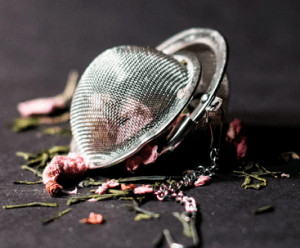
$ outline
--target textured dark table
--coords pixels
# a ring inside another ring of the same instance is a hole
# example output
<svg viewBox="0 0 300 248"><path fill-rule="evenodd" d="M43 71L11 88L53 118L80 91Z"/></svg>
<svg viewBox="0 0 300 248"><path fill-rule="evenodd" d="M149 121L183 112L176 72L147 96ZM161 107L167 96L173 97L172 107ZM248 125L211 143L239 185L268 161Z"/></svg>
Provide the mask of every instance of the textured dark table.
<svg viewBox="0 0 300 248"><path fill-rule="evenodd" d="M276 169L291 173L291 179L270 179L266 188L259 191L241 189L241 180L230 173L221 174L210 186L188 190L188 194L195 197L199 205L202 220L199 224L203 247L300 247L299 180L299 162L273 165L274 160L280 152L292 150L299 152L300 136L299 102L300 54L300 34L298 30L300 21L300 1L141 1L70 1L22 1L0 0L0 84L1 124L0 163L0 205L34 201L50 201L59 203L59 211L65 208L66 198L52 199L45 191L42 185L25 186L12 184L17 180L35 180L31 173L19 170L23 160L15 157L15 152L21 150L36 152L53 145L68 144L68 139L42 136L35 130L15 135L6 124L17 116L16 106L18 102L38 97L55 95L62 91L68 71L75 68L81 72L97 54L110 47L125 44L133 44L154 47L162 41L175 33L190 27L209 27L219 30L227 39L230 49L228 70L231 84L231 98L228 120L238 116L248 124L248 135L253 157ZM164 228L168 228L179 243L190 244L190 240L183 236L181 225L171 214L175 211L181 211L182 207L174 202L147 201L144 208L161 213L160 220L133 222L134 214L126 209L123 202L115 200L101 202L96 204L84 203L74 206L71 213L59 220L46 226L41 226L41 220L56 213L58 209L34 208L7 210L0 209L0 247L145 247L151 247L154 239ZM105 216L106 224L99 226L79 225L78 220L87 216L90 211L100 212ZM270 203L276 208L274 212L258 216L253 215L252 210ZM105 173L116 173L112 170Z"/></svg>

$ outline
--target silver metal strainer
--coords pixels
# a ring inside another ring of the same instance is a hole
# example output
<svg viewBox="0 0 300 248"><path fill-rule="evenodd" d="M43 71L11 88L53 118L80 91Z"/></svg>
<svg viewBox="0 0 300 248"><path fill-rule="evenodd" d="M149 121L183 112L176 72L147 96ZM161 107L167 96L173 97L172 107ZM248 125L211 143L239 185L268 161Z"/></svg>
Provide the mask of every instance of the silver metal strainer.
<svg viewBox="0 0 300 248"><path fill-rule="evenodd" d="M81 78L72 101L71 110L71 125L73 134L78 150L88 161L94 167L106 167L117 163L125 159L137 151L146 143L164 131L188 104L199 82L200 70L200 65L196 56L191 53L184 53L167 55L155 49L132 46L121 46L107 50L94 59L85 71Z"/></svg>
<svg viewBox="0 0 300 248"><path fill-rule="evenodd" d="M72 142L72 151L78 152L86 158L92 167L107 167L120 162L131 156L151 140L163 133L190 102L195 93L201 93L200 99L195 97L198 102L189 115L185 115L176 125L169 134L160 154L174 149L192 129L200 125L204 115L209 116L210 111L216 111L223 103L222 112L226 106L228 95L228 82L225 72L227 60L227 46L223 36L214 30L203 28L193 28L179 33L162 43L155 49L132 46L123 46L110 49L99 55L88 67L82 76L72 101L71 110L71 125L74 138ZM200 64L203 65L204 70L200 78Z"/></svg>

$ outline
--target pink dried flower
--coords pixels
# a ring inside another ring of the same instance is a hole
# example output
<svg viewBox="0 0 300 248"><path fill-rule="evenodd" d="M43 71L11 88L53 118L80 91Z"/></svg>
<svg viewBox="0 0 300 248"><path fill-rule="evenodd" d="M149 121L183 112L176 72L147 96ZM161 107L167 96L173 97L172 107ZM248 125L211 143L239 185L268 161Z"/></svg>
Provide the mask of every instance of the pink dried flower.
<svg viewBox="0 0 300 248"><path fill-rule="evenodd" d="M124 185L126 184L121 184L121 188L123 191L132 189L136 188L136 185L134 184Z"/></svg>
<svg viewBox="0 0 300 248"><path fill-rule="evenodd" d="M35 99L24 102L19 103L18 106L18 110L21 116L26 117L28 117L34 115L47 115L55 111L55 110L65 108L66 104L64 99L61 97L51 97L47 98L43 98Z"/></svg>
<svg viewBox="0 0 300 248"><path fill-rule="evenodd" d="M95 192L97 194L104 194L109 188L113 188L119 186L119 183L117 182L113 179L111 180L107 180L106 183L104 183L100 186L98 188Z"/></svg>
<svg viewBox="0 0 300 248"><path fill-rule="evenodd" d="M194 184L196 187L201 186L207 184L210 180L211 179L210 176L208 176L200 175L196 181L195 180Z"/></svg>
<svg viewBox="0 0 300 248"><path fill-rule="evenodd" d="M46 167L43 172L43 182L45 185L47 190L51 196L55 196L61 193L62 187L58 182L58 179L60 182L72 180L81 176L85 173L88 168L88 166L83 157L76 155L71 154L67 156L55 156L51 161Z"/></svg>
<svg viewBox="0 0 300 248"><path fill-rule="evenodd" d="M242 158L246 157L248 149L247 142L247 138L244 136L243 135L240 139L240 141L235 143L236 151L236 156L237 160L241 160Z"/></svg>
<svg viewBox="0 0 300 248"><path fill-rule="evenodd" d="M247 138L244 134L243 136L243 126L241 121L237 119L235 119L229 124L229 128L226 135L226 140L228 145L233 147L235 151L236 159L239 160L244 159L242 158L246 157L248 151Z"/></svg>
<svg viewBox="0 0 300 248"><path fill-rule="evenodd" d="M290 174L282 173L281 176L283 178L290 178Z"/></svg>
<svg viewBox="0 0 300 248"><path fill-rule="evenodd" d="M153 188L149 185L141 185L143 186L136 187L134 190L134 194L142 194L151 193L153 192Z"/></svg>
<svg viewBox="0 0 300 248"><path fill-rule="evenodd" d="M94 224L101 224L104 220L102 215L101 214L97 214L93 212L91 212L88 219L85 218L80 220L81 223Z"/></svg>
<svg viewBox="0 0 300 248"><path fill-rule="evenodd" d="M155 162L159 154L157 151L158 147L156 144L150 143L151 144L147 144L135 155L126 160L126 167L128 171L133 172L138 168L140 164L142 164L147 165Z"/></svg>

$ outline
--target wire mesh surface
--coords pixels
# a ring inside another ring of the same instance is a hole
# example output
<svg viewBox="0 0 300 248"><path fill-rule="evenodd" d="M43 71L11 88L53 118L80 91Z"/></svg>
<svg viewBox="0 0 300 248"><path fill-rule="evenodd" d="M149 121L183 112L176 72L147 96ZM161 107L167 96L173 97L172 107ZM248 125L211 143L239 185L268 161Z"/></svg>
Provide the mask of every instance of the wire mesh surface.
<svg viewBox="0 0 300 248"><path fill-rule="evenodd" d="M71 125L76 144L81 154L85 156L92 165L100 167L108 166L116 163L129 156L136 151L145 143L158 134L168 126L187 104L197 84L199 73L199 64L181 55L176 55L176 59L153 49L130 46L122 46L107 50L94 59L82 76L73 99L71 109Z"/></svg>

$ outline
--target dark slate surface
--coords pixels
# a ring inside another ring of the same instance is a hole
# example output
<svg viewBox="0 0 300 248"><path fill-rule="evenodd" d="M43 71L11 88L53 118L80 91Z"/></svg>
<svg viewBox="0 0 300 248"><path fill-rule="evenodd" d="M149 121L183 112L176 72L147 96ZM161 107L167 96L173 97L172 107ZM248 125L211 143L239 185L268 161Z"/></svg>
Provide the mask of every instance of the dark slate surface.
<svg viewBox="0 0 300 248"><path fill-rule="evenodd" d="M0 150L0 205L36 201L58 202L59 209L35 208L8 210L0 210L0 247L7 247L151 247L156 236L167 226L178 242L190 245L190 240L182 235L181 224L170 214L175 211L181 211L182 207L174 202L147 201L144 208L161 213L160 220L133 222L134 214L128 211L121 201L106 201L95 204L85 203L75 205L70 213L58 221L44 227L40 221L65 208L66 198L51 198L45 191L42 185L24 186L11 184L17 180L36 180L31 173L19 170L23 160L15 157L15 152L21 150L36 152L53 145L68 144L69 140L64 138L42 136L35 130L19 134L12 133L6 123L18 116L15 105L20 101L38 97L55 95L63 89L68 70L75 68L81 72L97 54L110 47L123 44L133 44L153 47L175 33L190 27L209 27L217 29L227 38L230 49L229 73L231 82L231 101L228 119L239 116L249 125L248 132L252 157L258 160L266 160L265 164L292 174L291 179L270 179L267 187L261 191L243 190L240 186L241 180L228 173L221 174L210 186L190 190L186 193L196 198L199 205L202 220L199 224L203 247L300 247L299 231L299 162L295 161L287 164L279 163L275 159L280 152L292 150L300 152L299 107L300 50L299 46L300 36L298 31L300 6L299 1L142 1L25 1L0 0L0 74L1 92L0 103L2 107L0 114L1 135ZM101 212L107 221L103 226L93 226L78 224L79 219L87 216L90 211ZM274 212L258 216L252 214L253 209L271 203L275 208ZM164 167L152 167L156 174L174 166L173 162L165 160ZM122 174L123 170L114 169L105 173L112 176ZM176 165L189 168L182 157Z"/></svg>

